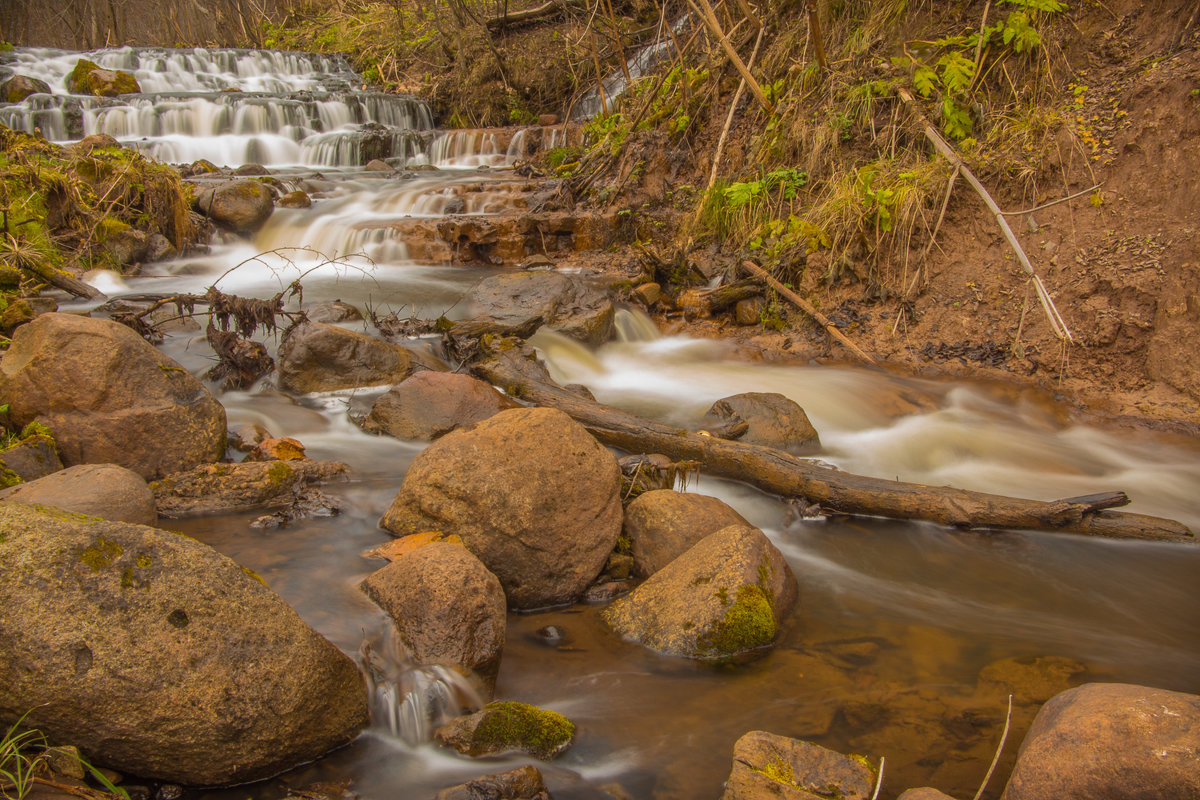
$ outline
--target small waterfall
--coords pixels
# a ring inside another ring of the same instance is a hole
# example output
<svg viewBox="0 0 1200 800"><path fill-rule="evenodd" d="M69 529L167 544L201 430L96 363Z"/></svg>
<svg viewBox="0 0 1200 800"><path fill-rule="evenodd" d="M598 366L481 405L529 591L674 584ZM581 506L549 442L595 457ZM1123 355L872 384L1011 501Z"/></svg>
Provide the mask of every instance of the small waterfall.
<svg viewBox="0 0 1200 800"><path fill-rule="evenodd" d="M661 334L653 320L641 310L633 308L620 308L615 312L614 323L617 340L621 342L647 342L661 339Z"/></svg>
<svg viewBox="0 0 1200 800"><path fill-rule="evenodd" d="M396 635L389 630L385 635L380 650L373 649L366 641L360 649L360 668L367 684L372 728L377 734L400 739L412 747L430 741L434 730L449 720L482 707L484 700L468 679L454 670L443 666L416 666L407 660Z"/></svg>
<svg viewBox="0 0 1200 800"><path fill-rule="evenodd" d="M509 148L503 148L496 132L484 130L453 130L445 132L435 139L430 149L430 160L434 165L445 168L503 167L509 165L511 161L507 154ZM521 130L514 138L523 133Z"/></svg>
<svg viewBox="0 0 1200 800"><path fill-rule="evenodd" d="M616 100L627 90L626 70L631 81L635 81L646 75L669 56L669 51L672 46L670 36L661 36L655 42L640 49L629 58L624 69L615 71L602 80L600 84L582 95L571 110L571 119L581 121L591 119L605 110L612 111ZM679 35L691 24L691 14L686 14L671 24L672 35Z"/></svg>

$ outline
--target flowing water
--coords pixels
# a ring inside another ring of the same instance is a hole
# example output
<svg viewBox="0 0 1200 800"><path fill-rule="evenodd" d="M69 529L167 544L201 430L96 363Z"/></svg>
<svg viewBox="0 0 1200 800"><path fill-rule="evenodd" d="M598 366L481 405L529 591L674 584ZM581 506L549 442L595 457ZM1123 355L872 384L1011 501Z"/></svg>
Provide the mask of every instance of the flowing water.
<svg viewBox="0 0 1200 800"><path fill-rule="evenodd" d="M729 768L733 742L744 732L763 729L886 760L884 796L929 783L961 797L973 795L999 740L1010 682L1017 684L1012 736L998 777L1002 779L1036 707L1051 690L1087 680L1122 681L1200 693L1200 611L1197 607L1200 548L1038 533L972 532L872 519L798 518L787 505L742 485L703 478L687 488L721 497L766 532L783 551L800 581L800 606L774 649L738 665L715 666L655 655L609 634L592 605L511 617L495 695L560 710L580 725L576 746L545 770L557 798L599 797L592 785L617 780L636 798L716 798ZM438 217L460 198L459 213L492 215L506 206L501 170L515 151L486 132L438 133L420 102L354 91L359 81L343 63L314 56L227 51L118 50L94 54L99 63L135 70L149 94L102 102L54 94L0 109L0 119L63 140L106 129L146 151L182 161L220 152L223 164L266 152L276 175L311 190L312 209L279 209L253 242L219 238L208 253L154 266L142 277L91 276L109 295L200 290L217 280L224 291L265 298L304 272L304 303L336 298L387 313L454 316L462 293L488 271L412 260L402 223ZM618 317L619 340L595 352L545 332L533 339L560 381L584 383L604 402L681 425L695 424L713 400L743 391L782 392L805 407L822 437L821 460L857 473L1043 498L1125 489L1136 511L1164 515L1200 528L1200 447L1193 441L1102 429L1073 421L1038 392L959 382L919 380L848 368L746 363L719 342L659 336L647 319L625 310ZM265 381L247 391L219 393L232 427L251 421L306 443L310 456L350 463L354 479L330 488L344 503L343 513L270 531L250 528L253 513L169 522L257 572L315 628L349 653L372 652L376 722L353 746L255 787L203 793L216 799L280 797L287 786L347 778L370 800L431 797L440 787L528 762L514 757L474 762L441 752L427 741L431 724L475 700L451 674L404 663L390 640L386 618L356 587L380 563L361 554L390 537L376 526L422 444L365 435L348 418L383 390L289 397ZM436 164L442 169L404 174L366 173L360 147L317 147L331 136L361 143L366 122L416 149L392 156L399 163ZM18 49L6 65L58 85L77 54ZM212 365L212 354L199 331L171 334L163 348L198 375ZM539 631L550 624L565 632L552 645Z"/></svg>

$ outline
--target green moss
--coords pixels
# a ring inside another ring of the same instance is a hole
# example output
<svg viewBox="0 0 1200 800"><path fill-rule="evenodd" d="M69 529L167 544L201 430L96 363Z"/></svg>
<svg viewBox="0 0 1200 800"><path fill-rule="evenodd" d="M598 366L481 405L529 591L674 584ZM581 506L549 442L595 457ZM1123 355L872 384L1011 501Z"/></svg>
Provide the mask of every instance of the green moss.
<svg viewBox="0 0 1200 800"><path fill-rule="evenodd" d="M714 595L723 605L728 606L729 602L728 591L727 587L721 586L717 590Z"/></svg>
<svg viewBox="0 0 1200 800"><path fill-rule="evenodd" d="M267 474L269 480L272 484L277 486L282 485L290 480L293 474L293 470L285 461L276 461L271 463L268 469Z"/></svg>
<svg viewBox="0 0 1200 800"><path fill-rule="evenodd" d="M697 641L698 656L721 658L770 644L777 630L772 604L765 591L757 585L742 585L738 590L736 599L710 631Z"/></svg>
<svg viewBox="0 0 1200 800"><path fill-rule="evenodd" d="M264 586L267 586L266 581L255 571L247 567L242 566L241 568L243 572L256 581Z"/></svg>
<svg viewBox="0 0 1200 800"><path fill-rule="evenodd" d="M103 536L99 536L92 544L85 548L78 548L77 553L79 560L90 568L94 572L98 572L111 566L123 553L123 548L118 544L107 539Z"/></svg>
<svg viewBox="0 0 1200 800"><path fill-rule="evenodd" d="M0 462L0 489L8 488L22 483L22 478L14 471L3 465L3 462Z"/></svg>
<svg viewBox="0 0 1200 800"><path fill-rule="evenodd" d="M614 552L624 555L632 555L632 542L630 537L623 533L618 537Z"/></svg>
<svg viewBox="0 0 1200 800"><path fill-rule="evenodd" d="M474 740L492 753L510 749L518 749L542 758L552 758L567 748L574 738L576 727L568 718L556 712L517 702L492 702L483 709L483 718L475 730Z"/></svg>
<svg viewBox="0 0 1200 800"><path fill-rule="evenodd" d="M27 424L21 431L20 438L25 439L35 437L41 437L47 440L54 445L54 438L49 428L40 422L34 421Z"/></svg>
<svg viewBox="0 0 1200 800"><path fill-rule="evenodd" d="M135 561L136 566L143 569L148 568L154 564L153 558L143 553L139 553L136 558Z"/></svg>
<svg viewBox="0 0 1200 800"><path fill-rule="evenodd" d="M757 771L777 782L789 785L795 785L794 770L792 764L781 757L777 756L769 761L762 769Z"/></svg>

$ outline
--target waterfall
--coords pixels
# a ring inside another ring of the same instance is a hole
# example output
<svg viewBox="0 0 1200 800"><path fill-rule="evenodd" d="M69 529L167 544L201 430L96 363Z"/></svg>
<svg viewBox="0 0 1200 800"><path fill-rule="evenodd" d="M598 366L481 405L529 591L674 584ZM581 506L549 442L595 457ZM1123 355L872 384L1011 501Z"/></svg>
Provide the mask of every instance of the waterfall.
<svg viewBox="0 0 1200 800"><path fill-rule="evenodd" d="M359 664L367 685L372 729L377 734L399 739L412 746L431 741L434 729L455 717L478 710L485 703L479 693L466 677L452 669L438 665L420 666L412 664L406 657L396 635L388 626L378 650L365 641L359 651Z"/></svg>
<svg viewBox="0 0 1200 800"><path fill-rule="evenodd" d="M582 95L571 110L571 118L580 121L591 119L605 110L612 111L616 100L627 90L630 81L635 81L646 75L668 57L672 45L670 37L680 35L690 24L692 15L686 14L671 24L671 35L661 36L654 42L637 50L628 60L624 68L608 75L599 84Z"/></svg>

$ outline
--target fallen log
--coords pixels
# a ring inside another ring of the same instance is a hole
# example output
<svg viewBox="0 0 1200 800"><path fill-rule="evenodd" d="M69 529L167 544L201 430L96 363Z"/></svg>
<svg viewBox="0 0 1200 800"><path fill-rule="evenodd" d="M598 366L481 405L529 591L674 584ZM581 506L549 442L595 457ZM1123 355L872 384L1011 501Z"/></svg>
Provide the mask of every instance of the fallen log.
<svg viewBox="0 0 1200 800"><path fill-rule="evenodd" d="M676 461L697 461L705 474L748 483L773 494L802 498L828 512L928 521L961 528L1029 529L1122 538L1195 543L1195 535L1185 526L1173 520L1104 509L1129 503L1124 493L1114 492L1047 502L860 476L821 466L772 448L707 436L659 423L583 398L554 383L529 347L507 346L508 340L471 366L472 371L525 403L561 409L589 430L600 442L634 453L661 453Z"/></svg>
<svg viewBox="0 0 1200 800"><path fill-rule="evenodd" d="M506 29L535 23L541 20L555 16L566 8L586 5L582 0L551 0L541 5L528 9L511 12L486 19L485 25L490 31L498 33Z"/></svg>
<svg viewBox="0 0 1200 800"><path fill-rule="evenodd" d="M102 296L101 292L94 287L64 272L60 271L49 265L36 264L23 266L26 271L54 286L76 297L88 299L94 299Z"/></svg>

